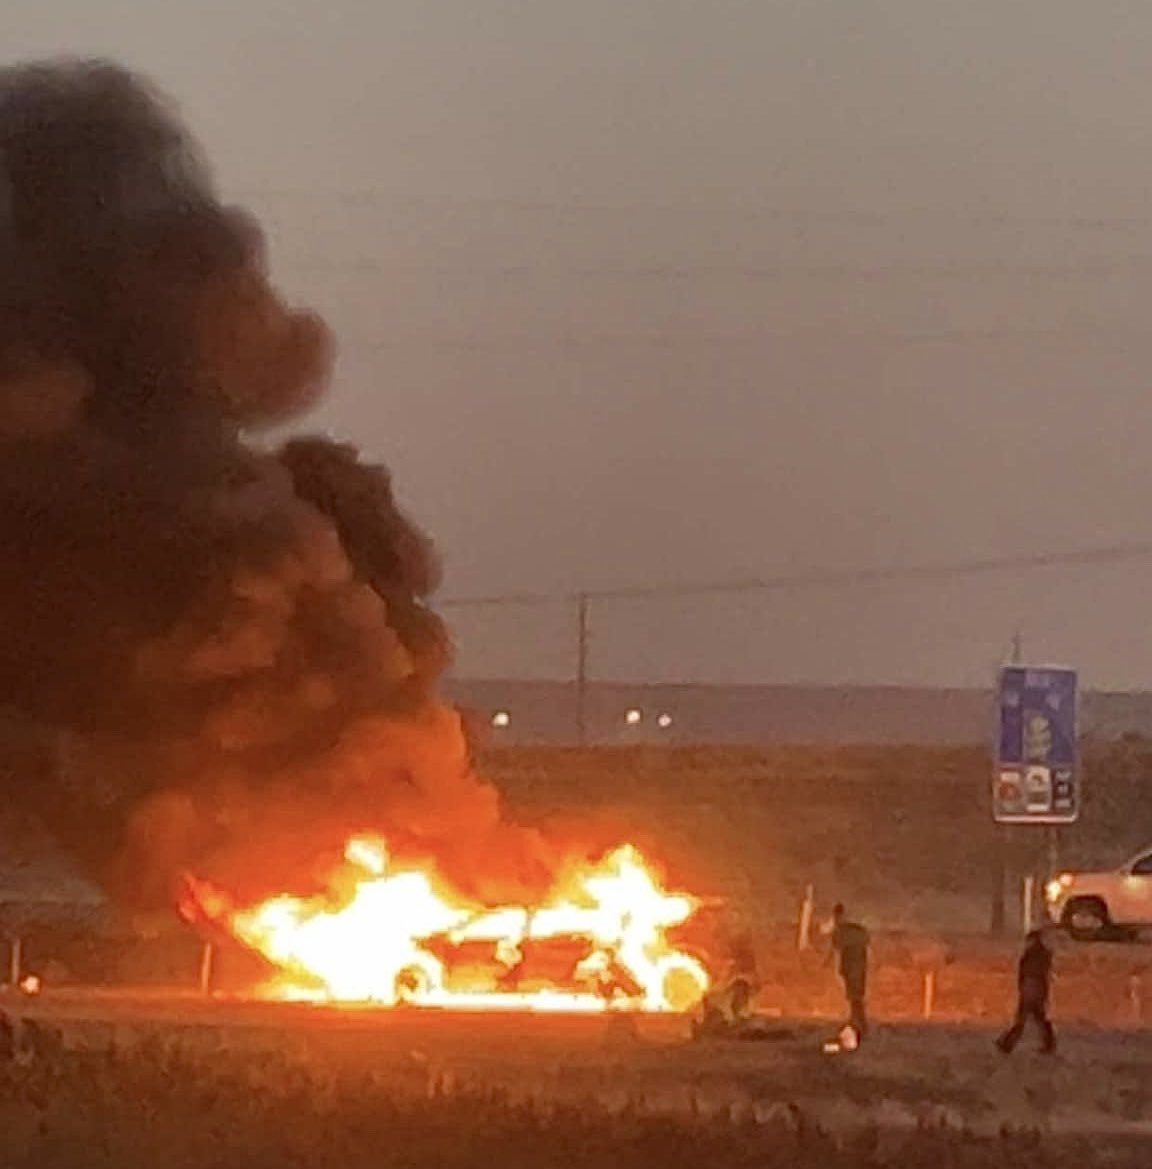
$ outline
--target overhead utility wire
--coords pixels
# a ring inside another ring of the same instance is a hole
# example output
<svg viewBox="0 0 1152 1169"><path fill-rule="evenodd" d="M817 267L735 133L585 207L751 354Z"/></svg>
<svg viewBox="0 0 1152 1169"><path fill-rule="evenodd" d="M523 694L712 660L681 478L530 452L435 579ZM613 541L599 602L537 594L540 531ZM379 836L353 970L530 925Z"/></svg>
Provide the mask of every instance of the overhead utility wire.
<svg viewBox="0 0 1152 1169"><path fill-rule="evenodd" d="M568 215L615 213L633 213L648 216L699 216L714 220L772 220L803 224L886 225L937 223L989 226L1067 227L1083 230L1142 230L1152 226L1152 216L1098 215L1038 215L1034 213L984 213L933 208L880 211L822 211L744 203L710 206L698 203L619 202L605 203L505 197L426 198L375 188L239 187L231 195L245 200L314 201L337 203L343 206L386 207L397 211L485 209L523 212L544 211Z"/></svg>
<svg viewBox="0 0 1152 1169"><path fill-rule="evenodd" d="M1074 550L1045 552L998 558L980 558L954 562L846 570L815 570L774 576L672 585L627 586L554 593L536 592L450 597L434 602L440 607L478 607L520 606L612 600L640 600L771 591L786 591L809 588L834 588L881 583L956 578L1022 570L1119 563L1152 557L1152 544L1131 544Z"/></svg>

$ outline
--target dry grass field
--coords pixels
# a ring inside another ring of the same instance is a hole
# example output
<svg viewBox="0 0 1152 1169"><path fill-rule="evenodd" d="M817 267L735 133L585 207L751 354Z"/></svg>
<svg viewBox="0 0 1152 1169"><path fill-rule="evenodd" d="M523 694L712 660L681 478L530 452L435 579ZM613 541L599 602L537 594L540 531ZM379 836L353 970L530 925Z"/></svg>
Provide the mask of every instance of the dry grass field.
<svg viewBox="0 0 1152 1169"><path fill-rule="evenodd" d="M812 884L823 907L844 899L877 928L939 933L980 933L988 929L998 859L1002 854L1012 915L1024 873L1043 871L1048 864L1046 832L1032 828L1000 829L990 819L990 761L977 747L780 747L773 748L651 747L585 749L513 748L488 753L482 766L500 788L514 814L529 820L571 826L608 838L629 836L666 861L684 882L725 897L759 929L793 920L806 884ZM1140 742L1085 747L1085 810L1080 824L1059 830L1059 860L1066 865L1116 864L1152 838L1152 753Z"/></svg>
<svg viewBox="0 0 1152 1169"><path fill-rule="evenodd" d="M682 1020L571 1019L349 1011L270 1005L76 998L35 1004L41 1024L58 1029L61 1047L42 1041L40 1054L0 1064L0 1159L12 1169L275 1166L471 1166L494 1163L517 1169L558 1166L720 1165L816 1169L955 1167L1057 1169L1146 1166L1152 1134L1152 1037L1078 1029L1064 1034L1060 1054L1045 1059L1024 1046L1007 1061L993 1050L988 1027L886 1025L857 1053L830 1057L820 1049L829 1027L780 1021L768 1040L754 1043L692 1043Z"/></svg>
<svg viewBox="0 0 1152 1169"><path fill-rule="evenodd" d="M1152 946L1076 945L1057 938L1055 1008L1061 1043L1056 1058L1039 1057L1027 1044L1007 1061L991 1045L1012 1007L1016 922L1001 939L986 936L995 850L1003 844L1009 883L1043 862L1043 841L1033 833L999 837L988 819L986 761L976 750L781 748L775 751L637 748L573 751L519 749L492 753L484 762L515 816L593 841L633 840L667 865L672 882L720 900L702 919L699 944L719 948L734 928L751 933L764 982L757 1004L772 1024L761 1042L694 1043L683 1018L560 1018L318 1008L182 993L69 990L63 977L39 997L0 1004L45 1028L35 1055L0 1061L0 1164L18 1169L301 1167L464 1167L493 1163L513 1169L715 1165L799 1169L1145 1169L1152 1161ZM820 912L842 898L872 926L875 939L870 997L877 1027L862 1051L833 1057L821 1051L842 1010L839 987L819 948L797 952L794 921L805 885L815 884ZM1097 788L1082 825L1063 834L1060 847L1070 862L1122 853L1152 831L1142 812L1143 752L1128 745L1091 760ZM165 950L172 982L194 987L196 946ZM102 961L112 983L156 963L141 953L119 966ZM28 960L47 954L47 945L29 937ZM219 954L219 986L228 985L228 955ZM931 1019L924 1018L927 977L932 979Z"/></svg>

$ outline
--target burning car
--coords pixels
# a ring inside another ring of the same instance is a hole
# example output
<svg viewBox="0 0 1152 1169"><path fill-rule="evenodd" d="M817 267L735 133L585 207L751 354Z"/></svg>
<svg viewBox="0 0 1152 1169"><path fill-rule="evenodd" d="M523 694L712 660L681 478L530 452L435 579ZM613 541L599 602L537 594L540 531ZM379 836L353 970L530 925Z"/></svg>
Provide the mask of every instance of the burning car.
<svg viewBox="0 0 1152 1169"><path fill-rule="evenodd" d="M340 873L333 873L333 883L352 890L340 900L284 894L249 906L236 906L223 890L190 879L187 914L210 922L265 959L277 971L268 989L285 997L476 1010L507 1009L588 1013L616 1009L662 1012L691 1010L707 991L711 979L702 959L675 944L674 931L693 917L699 902L688 894L665 891L639 850L625 844L593 864L576 866L539 905L479 906L452 894L429 868L394 860L382 838L358 836L348 840Z"/></svg>

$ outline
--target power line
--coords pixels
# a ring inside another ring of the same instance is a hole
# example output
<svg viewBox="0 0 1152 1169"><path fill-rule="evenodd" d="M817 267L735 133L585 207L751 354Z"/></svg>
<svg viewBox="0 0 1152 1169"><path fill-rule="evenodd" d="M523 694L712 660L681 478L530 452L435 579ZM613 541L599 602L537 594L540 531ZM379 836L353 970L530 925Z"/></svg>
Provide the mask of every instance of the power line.
<svg viewBox="0 0 1152 1169"><path fill-rule="evenodd" d="M1152 335L1145 329L1103 326L1037 328L907 329L813 327L808 329L765 329L735 333L696 333L686 326L682 329L627 333L569 333L557 332L509 334L481 338L411 335L386 339L345 337L343 345L359 351L388 351L425 348L470 352L552 350L557 348L656 347L729 347L764 344L789 340L858 341L877 343L941 343L955 341L1050 341L1062 339L1086 341L1138 342L1152 345Z"/></svg>
<svg viewBox="0 0 1152 1169"><path fill-rule="evenodd" d="M942 580L1007 572L1122 563L1152 557L1152 544L1131 544L1066 551L1055 551L996 558L976 558L960 561L881 568L842 570L817 570L773 576L679 585L628 586L555 593L512 593L445 598L436 603L442 608L529 606L564 603L585 604L590 601L637 600L843 587L909 581Z"/></svg>
<svg viewBox="0 0 1152 1169"><path fill-rule="evenodd" d="M711 278L762 280L793 280L801 277L870 279L891 276L958 279L1006 276L1051 279L1072 279L1119 275L1152 276L1152 255L1128 255L1124 259L1046 264L996 261L959 263L953 261L901 263L806 262L789 259L776 263L740 264L697 263L687 264L585 265L498 263L480 264L473 262L452 265L395 263L386 257L362 256L340 259L282 256L279 263L294 272L321 272L352 276L385 274L393 278L412 275L438 279L519 280L543 277L569 277L579 279L651 279L671 282Z"/></svg>
<svg viewBox="0 0 1152 1169"><path fill-rule="evenodd" d="M534 198L497 197L433 198L403 194L375 187L348 188L242 187L228 194L240 199L337 203L341 206L387 207L395 211L453 211L482 209L525 212L548 212L565 215L617 213L656 216L704 217L710 220L740 221L770 220L796 224L875 226L945 223L975 226L1036 227L1057 227L1096 231L1130 231L1152 229L1151 216L1081 215L1040 216L1034 213L980 213L911 208L894 211L822 211L755 204L706 205L647 202L576 202Z"/></svg>

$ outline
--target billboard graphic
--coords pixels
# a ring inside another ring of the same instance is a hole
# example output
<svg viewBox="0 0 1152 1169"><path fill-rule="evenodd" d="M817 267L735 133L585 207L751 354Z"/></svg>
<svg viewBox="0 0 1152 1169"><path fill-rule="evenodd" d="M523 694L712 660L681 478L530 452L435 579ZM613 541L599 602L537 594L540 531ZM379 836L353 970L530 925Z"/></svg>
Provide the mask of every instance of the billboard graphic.
<svg viewBox="0 0 1152 1169"><path fill-rule="evenodd" d="M997 725L993 795L994 817L1001 823L1069 824L1079 818L1080 786L1077 734L1078 681L1076 671L1067 668L1012 665L1001 669L997 690Z"/></svg>

